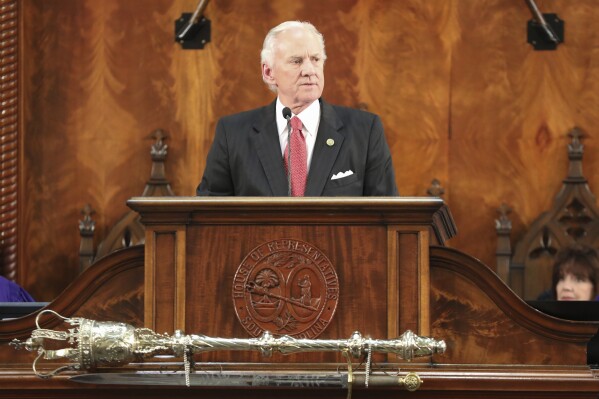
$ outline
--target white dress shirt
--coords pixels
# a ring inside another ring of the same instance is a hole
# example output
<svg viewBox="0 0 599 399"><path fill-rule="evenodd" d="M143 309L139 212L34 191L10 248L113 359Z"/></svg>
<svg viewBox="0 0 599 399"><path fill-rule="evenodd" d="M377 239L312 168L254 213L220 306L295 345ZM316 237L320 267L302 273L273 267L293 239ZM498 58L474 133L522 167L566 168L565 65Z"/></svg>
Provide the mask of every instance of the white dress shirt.
<svg viewBox="0 0 599 399"><path fill-rule="evenodd" d="M307 154L307 167L309 171L317 133L318 131L321 110L319 101L316 100L301 112L298 115L292 114L292 117L297 116L302 122L303 126L302 131L305 138ZM282 115L282 111L284 107L279 98L277 98L276 105L276 119L281 149L281 154L284 155L288 140L287 121Z"/></svg>

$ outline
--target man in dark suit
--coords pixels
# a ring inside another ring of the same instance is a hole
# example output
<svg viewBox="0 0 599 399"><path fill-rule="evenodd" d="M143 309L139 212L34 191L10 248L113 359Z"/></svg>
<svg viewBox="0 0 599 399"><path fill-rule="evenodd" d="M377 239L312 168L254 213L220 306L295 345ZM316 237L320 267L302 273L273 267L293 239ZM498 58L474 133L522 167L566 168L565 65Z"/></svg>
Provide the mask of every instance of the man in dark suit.
<svg viewBox="0 0 599 399"><path fill-rule="evenodd" d="M379 117L371 113L329 104L321 99L324 82L323 68L326 57L323 36L308 22L289 21L276 26L266 36L261 54L263 81L279 96L270 105L222 118L218 123L215 138L209 153L203 178L196 193L203 196L286 196L290 194L296 196L398 196L390 153ZM290 135L290 130L296 116L299 120L296 138ZM301 143L301 150L296 150L297 140ZM303 172L296 172L298 165ZM290 170L286 169L290 158ZM290 136L292 145L288 146Z"/></svg>

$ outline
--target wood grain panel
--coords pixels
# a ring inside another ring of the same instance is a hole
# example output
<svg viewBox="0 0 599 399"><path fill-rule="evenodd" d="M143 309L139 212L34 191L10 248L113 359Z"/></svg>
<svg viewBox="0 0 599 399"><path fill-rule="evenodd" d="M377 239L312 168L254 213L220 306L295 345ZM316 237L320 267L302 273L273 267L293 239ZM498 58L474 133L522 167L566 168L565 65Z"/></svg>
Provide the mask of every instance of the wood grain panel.
<svg viewBox="0 0 599 399"><path fill-rule="evenodd" d="M524 27L530 15L523 13L518 2L489 1L485 2L458 2L458 18L461 28L461 36L454 49L452 73L452 137L449 154L451 192L448 199L460 230L460 237L451 244L476 256L489 265L494 265L493 256L495 237L491 225L496 216L495 209L504 201L514 208L514 239L518 238L537 215L549 208L567 172L566 132L578 124L589 133L589 138L585 142L593 146L594 126L584 123L587 118L597 119L597 111L588 109L587 101L593 102L596 94L588 80L597 74L592 32L578 24L576 15L583 12L596 13L589 2L539 2L546 12L557 12L561 18L567 20L566 41L557 51L533 51L525 41ZM596 152L585 151L585 165L596 162ZM599 189L599 183L591 173L586 173L591 179L591 188ZM475 19L486 22L473 25Z"/></svg>
<svg viewBox="0 0 599 399"><path fill-rule="evenodd" d="M524 1L482 0L408 0L400 1L340 0L316 2L222 0L210 2L205 13L212 22L212 41L201 51L183 50L173 39L174 21L184 12L192 12L197 2L186 0L103 0L64 0L57 2L22 0L18 20L24 28L20 37L23 138L20 150L19 268L28 270L22 282L38 300L51 300L78 276L78 222L80 209L89 202L96 211L96 238L101 239L126 210L127 198L140 194L149 175L150 132L159 127L168 131L167 174L177 195L192 195L201 176L218 117L265 104L274 98L260 79L259 54L264 36L271 27L287 19L311 20L324 34L327 47L325 99L348 107L361 104L381 116L394 160L398 185L401 195L424 195L433 178L439 178L461 234L448 243L494 267L496 207L506 201L513 209L513 239L517 239L540 212L548 209L567 172L566 132L576 124L586 131L584 168L592 190L599 194L599 175L592 173L599 165L596 125L599 121L599 38L592 28L599 15L595 0L536 0L542 11L557 13L566 23L566 41L555 51L536 52L526 42L525 26L531 15Z"/></svg>
<svg viewBox="0 0 599 399"><path fill-rule="evenodd" d="M315 247L329 259L338 276L341 291L335 317L319 338L348 337L357 329L365 336L386 337L387 332L386 293L386 230L376 226L290 226L285 229L286 236L281 237L280 226L203 226L188 230L188 243L198 243L188 246L187 259L195 263L200 259L202 267L188 267L187 286L186 331L194 331L211 336L244 337L249 336L232 311L235 306L233 302L233 285L235 272L246 256L256 247L271 241L287 238L306 242ZM315 354L310 361L341 361L337 354ZM221 361L230 357L219 354L206 354L201 356L203 360ZM292 361L306 356L276 356L277 361L284 359ZM233 354L231 360L247 359L248 354ZM369 241L379 243L375 246L365 245ZM260 361L260 356L252 355L253 361ZM275 334L282 334L282 331L271 331ZM369 236L369 240L358 239ZM241 243L237 245L229 245L233 242ZM206 303L216 305L207 307Z"/></svg>

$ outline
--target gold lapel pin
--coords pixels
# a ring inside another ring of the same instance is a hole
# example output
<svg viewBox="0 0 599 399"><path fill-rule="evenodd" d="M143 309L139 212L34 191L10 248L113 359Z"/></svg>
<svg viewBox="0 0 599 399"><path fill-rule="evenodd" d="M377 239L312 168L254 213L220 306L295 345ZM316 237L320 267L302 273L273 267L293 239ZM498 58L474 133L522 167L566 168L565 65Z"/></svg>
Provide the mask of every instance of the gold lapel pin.
<svg viewBox="0 0 599 399"><path fill-rule="evenodd" d="M335 141L333 139L329 138L328 140L327 138L326 144L330 147L332 147L334 145Z"/></svg>

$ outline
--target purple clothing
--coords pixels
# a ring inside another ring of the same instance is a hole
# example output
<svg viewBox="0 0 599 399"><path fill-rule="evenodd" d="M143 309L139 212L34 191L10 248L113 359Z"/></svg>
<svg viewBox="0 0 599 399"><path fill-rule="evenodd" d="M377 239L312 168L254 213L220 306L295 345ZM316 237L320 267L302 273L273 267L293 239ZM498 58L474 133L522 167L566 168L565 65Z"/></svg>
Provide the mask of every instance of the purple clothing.
<svg viewBox="0 0 599 399"><path fill-rule="evenodd" d="M34 300L28 292L24 289L14 282L0 276L0 302L34 302Z"/></svg>

